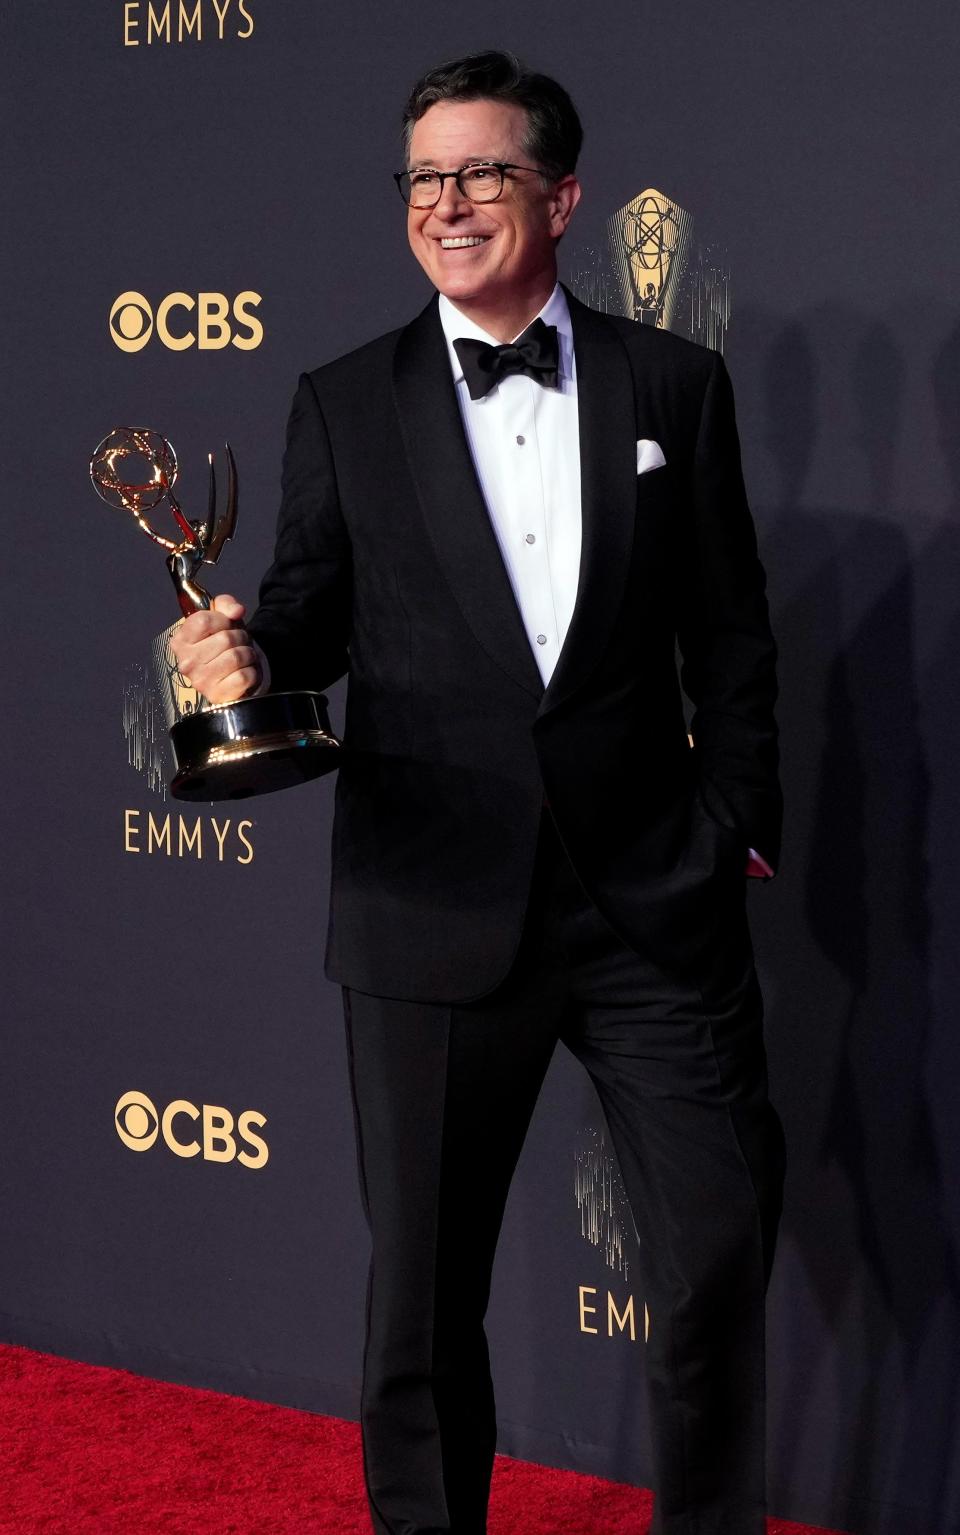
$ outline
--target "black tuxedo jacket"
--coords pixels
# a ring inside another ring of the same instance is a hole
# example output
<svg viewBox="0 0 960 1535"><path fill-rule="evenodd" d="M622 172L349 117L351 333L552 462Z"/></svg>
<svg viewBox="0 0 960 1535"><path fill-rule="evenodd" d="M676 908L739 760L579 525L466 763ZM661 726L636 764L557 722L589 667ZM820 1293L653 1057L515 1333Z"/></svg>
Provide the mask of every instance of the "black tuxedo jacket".
<svg viewBox="0 0 960 1535"><path fill-rule="evenodd" d="M632 946L707 986L721 963L731 906L742 903L748 845L777 862L781 811L775 721L775 649L768 622L764 577L744 489L730 382L721 355L670 334L590 310L568 293L577 364L583 531L579 587L569 632L546 690L529 645L470 459L435 298L412 323L300 378L289 422L276 550L248 628L268 657L274 689L321 689L348 674L343 761L336 783L326 974L334 981L378 995L452 1003L485 995L507 974L522 930L544 797L582 884L616 930ZM658 441L667 464L637 476L636 441ZM690 750L680 686L693 704Z"/></svg>

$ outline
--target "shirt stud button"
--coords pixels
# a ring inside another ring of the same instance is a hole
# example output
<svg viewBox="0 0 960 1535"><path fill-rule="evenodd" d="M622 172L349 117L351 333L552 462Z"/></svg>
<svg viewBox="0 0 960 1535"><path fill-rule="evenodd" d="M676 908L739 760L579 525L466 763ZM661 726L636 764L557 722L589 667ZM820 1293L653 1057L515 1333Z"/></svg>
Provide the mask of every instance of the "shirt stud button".
<svg viewBox="0 0 960 1535"><path fill-rule="evenodd" d="M538 644L545 644L547 641L547 636L543 634L537 634L536 639Z"/></svg>
<svg viewBox="0 0 960 1535"><path fill-rule="evenodd" d="M525 542L528 544L532 544L536 542L534 533L528 533L525 537Z"/></svg>
<svg viewBox="0 0 960 1535"><path fill-rule="evenodd" d="M516 437L516 443L521 446L524 445L526 440L524 435L518 434Z"/></svg>

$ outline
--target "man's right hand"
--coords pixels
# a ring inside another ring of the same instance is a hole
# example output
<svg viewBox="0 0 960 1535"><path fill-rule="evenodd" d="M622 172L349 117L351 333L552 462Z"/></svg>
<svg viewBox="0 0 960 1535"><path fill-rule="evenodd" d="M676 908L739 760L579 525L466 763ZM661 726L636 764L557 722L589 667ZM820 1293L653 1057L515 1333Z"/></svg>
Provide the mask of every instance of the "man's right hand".
<svg viewBox="0 0 960 1535"><path fill-rule="evenodd" d="M183 678L212 704L232 702L263 690L268 678L265 658L240 623L246 611L243 604L232 596L224 594L214 598L212 609L193 613L178 626L171 638L171 647Z"/></svg>

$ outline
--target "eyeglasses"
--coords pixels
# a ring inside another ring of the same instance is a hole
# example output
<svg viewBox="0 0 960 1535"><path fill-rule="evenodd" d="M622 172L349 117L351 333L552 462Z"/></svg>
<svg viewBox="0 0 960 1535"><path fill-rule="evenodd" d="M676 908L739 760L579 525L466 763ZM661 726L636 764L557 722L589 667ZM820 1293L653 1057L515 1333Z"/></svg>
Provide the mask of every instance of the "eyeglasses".
<svg viewBox="0 0 960 1535"><path fill-rule="evenodd" d="M460 193L475 204L496 201L502 193L507 171L529 171L542 175L548 174L537 167L529 167L502 162L475 162L456 171L442 172L431 169L418 169L394 173L394 179L405 202L410 206L421 209L435 206L441 198L445 179L454 179Z"/></svg>

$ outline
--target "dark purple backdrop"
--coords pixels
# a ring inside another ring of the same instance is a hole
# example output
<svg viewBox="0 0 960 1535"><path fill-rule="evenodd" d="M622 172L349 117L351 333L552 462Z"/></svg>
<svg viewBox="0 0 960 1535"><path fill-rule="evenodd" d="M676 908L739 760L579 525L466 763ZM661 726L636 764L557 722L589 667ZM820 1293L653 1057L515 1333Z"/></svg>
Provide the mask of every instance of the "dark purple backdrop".
<svg viewBox="0 0 960 1535"><path fill-rule="evenodd" d="M425 66L471 47L508 45L567 83L585 118L584 201L562 251L569 276L604 242L606 218L646 186L675 197L722 255L733 301L725 342L782 655L786 844L777 882L749 893L766 991L773 1089L787 1128L790 1160L784 1228L770 1300L770 1475L773 1512L875 1535L943 1535L960 1530L957 1029L960 913L956 706L960 636L956 118L949 114L959 39L946 7L722 5L489 1L475 20L434 0L413 7L230 0L220 40L213 0L199 0L201 36L147 40L148 4L18 6L4 74L7 259L2 291L12 343L3 430L6 789L10 964L0 1119L3 1180L0 1328L5 1339L176 1380L355 1417L367 1244L357 1195L338 994L321 976L331 783L319 783L219 815L222 862L210 810L201 811L202 852L147 843L171 808L128 761L123 704L174 608L159 553L95 499L84 472L92 447L118 421L159 427L179 449L187 508L203 503L205 452L230 437L241 465L241 531L213 583L251 598L271 548L284 420L297 374L410 317L428 293L408 251L395 187L398 111L409 83ZM637 1341L608 1323L607 1292L624 1312L634 1265L582 1236L575 1159L603 1130L593 1094L568 1058L557 1058L536 1116L508 1210L490 1322L505 1452L642 1482L648 1479L641 1314ZM257 348L117 349L107 325L112 304L129 289L146 296L259 293L263 340ZM126 1147L114 1127L115 1104L133 1089L161 1110L176 1100L266 1115L267 1165Z"/></svg>

